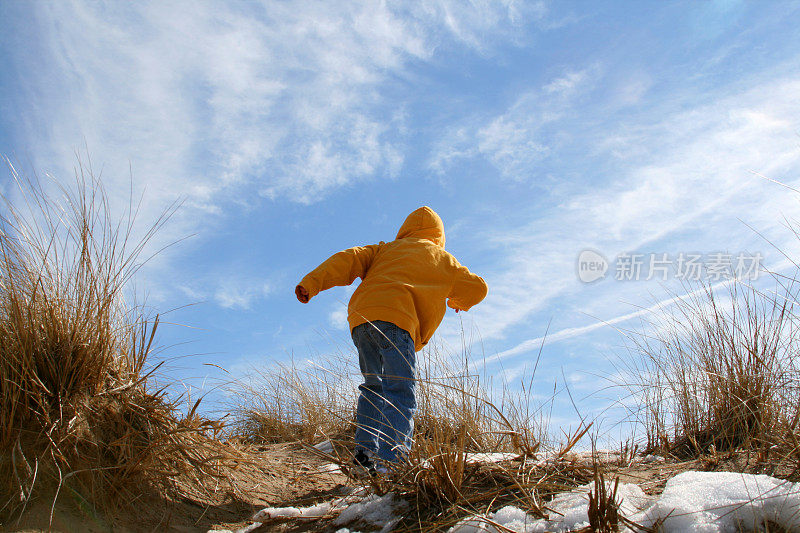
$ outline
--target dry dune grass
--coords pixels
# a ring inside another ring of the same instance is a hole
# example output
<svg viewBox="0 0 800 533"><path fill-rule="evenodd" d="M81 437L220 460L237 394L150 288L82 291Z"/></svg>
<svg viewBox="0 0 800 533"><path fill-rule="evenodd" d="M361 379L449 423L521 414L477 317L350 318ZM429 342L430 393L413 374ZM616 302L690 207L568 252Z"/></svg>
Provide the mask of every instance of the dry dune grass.
<svg viewBox="0 0 800 533"><path fill-rule="evenodd" d="M235 383L232 390L234 401L231 407L234 417L232 424L233 433L239 438L250 443L302 442L306 444L313 444L325 439L342 437L348 433L355 406L355 384L351 378L356 368L344 355L337 355L315 362L280 364L257 370L248 380Z"/></svg>
<svg viewBox="0 0 800 533"><path fill-rule="evenodd" d="M631 336L634 348L626 385L639 398L641 405L640 417L646 429L648 449L685 458L742 450L752 455L758 462L797 463L800 458L800 387L797 351L798 316L795 309L798 293L795 279L776 277L773 290L763 291L736 281L714 287L706 285L690 292L646 332Z"/></svg>
<svg viewBox="0 0 800 533"><path fill-rule="evenodd" d="M564 459L570 451L588 432L589 427L582 427L547 461L542 461L540 448L545 429L541 410L533 408L527 393L514 395L502 383L496 390L485 377L471 369L468 354L453 354L433 345L418 356L417 379L417 401L414 444L406 461L396 467L386 476L376 476L368 480L377 493L395 492L412 503L397 531L443 531L465 517L512 504L543 517L546 513L545 503L551 495L591 481L592 469ZM355 355L340 354L329 359L317 358L311 363L272 367L261 372L256 380L239 391L234 427L240 438L251 442L302 441L309 445L328 439L333 440L333 448L317 452L350 472L352 458L356 388L359 378ZM503 451L507 456L495 462L477 461L475 454L495 454Z"/></svg>
<svg viewBox="0 0 800 533"><path fill-rule="evenodd" d="M7 162L16 181L15 206L6 198L0 226L0 453L0 505L3 523L20 514L32 499L52 498L54 507L58 498L73 501L90 516L139 499L148 491L175 490L178 477L199 479L216 474L220 459L230 452L212 437L220 430L219 425L196 414L197 403L184 415L179 414L177 400L171 401L162 390L152 390L153 369L145 370L158 324L158 317L150 318L138 308L125 305L123 290L138 267L143 246L171 215L169 211L149 229L140 243L130 243L136 213L131 213L118 224L111 222L109 203L98 180L81 167L76 187L49 197L38 180L26 180Z"/></svg>
<svg viewBox="0 0 800 533"><path fill-rule="evenodd" d="M528 393L516 394L510 392L504 383L496 390L484 375L470 367L468 354L456 355L437 346L428 346L417 357L417 411L415 415L415 442L461 442L465 452L482 452L519 451L533 455L545 430L541 409L532 409ZM361 379L355 353L340 353L299 363L277 364L256 371L247 382L237 382L232 390L234 399L231 410L234 414L233 429L235 436L249 442L281 442L302 441L311 445L325 439L352 437L358 385Z"/></svg>

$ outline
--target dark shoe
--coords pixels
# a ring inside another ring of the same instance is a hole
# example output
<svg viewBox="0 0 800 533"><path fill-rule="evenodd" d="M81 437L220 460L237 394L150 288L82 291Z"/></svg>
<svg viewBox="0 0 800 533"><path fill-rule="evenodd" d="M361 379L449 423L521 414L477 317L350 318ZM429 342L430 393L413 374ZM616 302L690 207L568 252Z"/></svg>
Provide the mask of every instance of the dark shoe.
<svg viewBox="0 0 800 533"><path fill-rule="evenodd" d="M375 473L375 465L371 457L363 450L359 448L353 456L352 465L353 463L352 471L354 476L361 479L373 476Z"/></svg>

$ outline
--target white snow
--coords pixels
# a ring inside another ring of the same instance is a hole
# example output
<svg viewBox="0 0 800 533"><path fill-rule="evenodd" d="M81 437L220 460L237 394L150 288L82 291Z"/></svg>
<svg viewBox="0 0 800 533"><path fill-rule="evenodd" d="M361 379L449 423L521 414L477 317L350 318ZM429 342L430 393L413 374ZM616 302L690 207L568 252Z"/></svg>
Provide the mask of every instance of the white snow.
<svg viewBox="0 0 800 533"><path fill-rule="evenodd" d="M340 466L334 463L329 463L331 464L326 464L321 466L319 470L320 473L332 473L339 474L343 473Z"/></svg>
<svg viewBox="0 0 800 533"><path fill-rule="evenodd" d="M330 454L334 453L334 448L333 443L329 440L325 440L312 447L323 453Z"/></svg>
<svg viewBox="0 0 800 533"><path fill-rule="evenodd" d="M494 452L492 453L476 452L474 453L466 453L464 459L465 463L470 464L482 463L487 464L497 463L505 461L510 461L519 458L519 454L504 452ZM431 467L430 460L426 459L420 463L419 467L422 469L427 469Z"/></svg>
<svg viewBox="0 0 800 533"><path fill-rule="evenodd" d="M669 480L661 496L656 499L646 496L637 485L620 483L618 493L621 514L635 523L648 528L663 520L659 531L666 533L737 533L741 531L761 531L765 522L793 531L800 531L800 483L792 483L767 476L721 472L685 472ZM514 507L505 507L487 517L476 517L462 522L451 528L450 533L500 532L510 530L523 533L564 532L588 526L588 492L593 487L590 483L574 491L556 496L548 505L552 512L549 520L537 519ZM508 529L495 528L492 522ZM624 533L631 529L620 527Z"/></svg>
<svg viewBox="0 0 800 533"><path fill-rule="evenodd" d="M465 460L468 463L494 463L513 460L518 458L519 454L503 452L496 452L494 453L467 453Z"/></svg>
<svg viewBox="0 0 800 533"><path fill-rule="evenodd" d="M335 525L342 525L351 523L360 520L376 526L383 526L381 531L386 532L390 531L400 518L395 515L395 510L406 505L405 501L395 499L394 493L390 492L383 496L379 496L372 494L363 499L362 501L351 504L341 512L334 522Z"/></svg>
<svg viewBox="0 0 800 533"><path fill-rule="evenodd" d="M546 507L551 510L551 520L537 519L527 514L522 510L512 506L505 507L485 518L477 517L458 524L451 529L450 533L469 533L507 531L493 526L494 523L513 531L531 533L549 532L558 533L570 531L588 526L588 494L593 488L593 482L574 491L557 495ZM628 516L637 513L651 503L651 499L635 484L619 484L617 498L623 515Z"/></svg>
<svg viewBox="0 0 800 533"><path fill-rule="evenodd" d="M800 483L792 483L767 476L724 472L686 472L669 479L662 494L657 497L647 496L638 485L620 483L617 495L621 515L644 528L652 528L660 523L659 531L665 533L731 533L765 531L767 525L789 531L800 531ZM536 518L513 506L504 507L489 515L466 519L450 529L450 533L497 533L511 531L522 533L564 533L588 526L588 494L594 484L588 484L573 491L560 494L547 504L549 519ZM359 521L374 527L381 527L383 533L389 533L400 519L395 513L407 504L391 493L381 496L370 494L366 488L360 488L341 498L309 507L264 508L254 516L255 523L234 532L247 533L260 526L262 521L277 517L312 519L339 514L333 524L345 526ZM357 533L343 526L336 533ZM620 524L621 532L631 532Z"/></svg>
<svg viewBox="0 0 800 533"><path fill-rule="evenodd" d="M407 505L405 501L396 499L394 493L390 492L382 496L368 493L366 488L361 487L356 489L348 495L334 500L307 507L271 507L265 508L256 513L251 519L255 523L232 532L228 530L216 531L212 533L247 533L261 526L264 521L276 518L292 518L310 520L324 517L338 512L339 516L334 520L334 525L345 525L357 521L361 521L375 526L382 527L381 532L388 533L392 529L399 519L394 513L396 509L401 508ZM346 528L341 528L340 533L346 533L350 531Z"/></svg>
<svg viewBox="0 0 800 533"><path fill-rule="evenodd" d="M791 531L800 531L800 483L793 483L762 475L751 475L723 472L685 472L669 480L661 496L656 503L639 517L631 517L634 521L651 524L660 519L664 519L663 528L665 532L689 532L718 533L745 531L756 531L767 521Z"/></svg>
<svg viewBox="0 0 800 533"><path fill-rule="evenodd" d="M272 507L264 508L254 515L251 519L258 522L262 522L270 519L282 517L285 518L299 518L306 519L319 518L326 515L331 509L333 502L324 502L314 506L298 508L299 507L286 507L276 508Z"/></svg>

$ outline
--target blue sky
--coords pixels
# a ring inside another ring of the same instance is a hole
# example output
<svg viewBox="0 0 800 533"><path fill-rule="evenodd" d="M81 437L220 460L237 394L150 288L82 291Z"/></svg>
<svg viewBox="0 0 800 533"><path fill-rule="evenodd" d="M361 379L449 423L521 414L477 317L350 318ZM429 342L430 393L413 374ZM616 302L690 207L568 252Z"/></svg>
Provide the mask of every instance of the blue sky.
<svg viewBox="0 0 800 533"><path fill-rule="evenodd" d="M254 365L315 357L350 347L343 312L350 290L333 289L304 306L295 301L292 288L305 273L334 252L350 246L392 239L405 216L419 205L431 205L445 221L449 251L489 282L489 297L467 315L447 315L436 340L458 349L461 326L474 335L473 357L490 357L489 373L505 371L514 383L528 372L549 323L549 332L535 382L543 395L566 380L584 415L592 417L621 391L601 390L624 341L615 328L634 328L644 309L680 290L673 282L600 280L586 285L576 275L577 254L591 248L611 260L620 253L761 252L767 268L786 268L782 257L746 226L751 225L791 254L798 242L781 224L797 214L797 195L751 171L796 187L800 184L800 5L796 2L540 2L439 0L417 4L398 2L10 2L0 3L0 153L68 183L79 151L89 153L119 211L127 204L131 173L136 194L144 193L143 225L178 198L184 205L152 246L191 236L150 262L136 281L152 308L162 311L194 304L165 315L170 322L160 334L175 375L194 385L225 375L207 364L221 365L238 377ZM554 409L553 425L575 421L572 403L562 396Z"/></svg>

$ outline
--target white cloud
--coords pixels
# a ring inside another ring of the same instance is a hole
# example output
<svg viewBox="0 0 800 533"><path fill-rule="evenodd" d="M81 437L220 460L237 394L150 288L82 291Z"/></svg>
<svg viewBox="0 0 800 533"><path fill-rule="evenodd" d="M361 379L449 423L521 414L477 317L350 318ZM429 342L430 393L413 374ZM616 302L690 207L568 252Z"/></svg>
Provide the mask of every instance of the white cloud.
<svg viewBox="0 0 800 533"><path fill-rule="evenodd" d="M227 281L223 281L213 294L214 301L223 308L248 310L254 302L264 297L270 293L271 289L269 284L255 282L251 283L241 280L231 280Z"/></svg>
<svg viewBox="0 0 800 533"><path fill-rule="evenodd" d="M569 96L577 91L589 81L591 75L596 75L592 71L597 69L587 69L578 70L568 70L563 76L553 80L543 87L544 94L557 94L563 96Z"/></svg>
<svg viewBox="0 0 800 533"><path fill-rule="evenodd" d="M800 91L800 78L759 76L769 80L754 88L726 89L715 97L707 95L706 103L668 113L659 107L656 114L643 114L623 122L614 114L580 136L571 137L572 151L582 148L613 170L613 175L597 175L598 181L566 184L559 194L548 200L549 211L532 213L528 224L512 228L501 225L485 232L482 240L495 248L487 252L498 257L495 269L484 274L490 287L488 299L472 311L485 339L499 338L533 314L557 302L566 328L555 335L566 337L583 332L565 325L575 321L575 309L589 307L604 310L597 315L624 314L624 307L640 301L649 289L658 292L658 286L609 282L593 287L582 286L575 275L575 262L579 251L591 246L613 259L617 253L658 245L667 247L663 252L730 250L735 252L769 247L740 221L767 233L782 249L798 248L792 233L778 230L781 213L796 212L797 196L748 172L752 169L796 184L800 163L796 126L800 121L800 108L796 96ZM530 152L532 146L557 162L560 152L559 130L573 127L568 108L545 136L532 117L541 117L548 102L525 95L499 117L489 120L471 135L465 129L457 145L457 154L433 159L449 166L479 156L494 164L501 173L525 174L525 170L514 171L514 164L530 165L533 155L503 159L505 153ZM503 141L486 149L485 135L499 124L513 135L493 136ZM613 143L596 146L594 141L607 133Z"/></svg>
<svg viewBox="0 0 800 533"><path fill-rule="evenodd" d="M255 201L252 192L308 203L319 199L332 189L359 180L397 176L403 162L402 113L396 112L403 102L385 102L380 90L383 83L402 72L409 60L429 60L441 44L451 38L483 51L486 43L519 35L526 23L543 18L544 6L506 0L471 2L444 0L408 8L372 2L341 3L296 1L247 3L235 5L188 2L149 2L109 5L68 0L35 5L38 35L49 62L35 61L42 76L30 97L27 144L34 147L40 163L70 169L74 163L74 148L85 142L92 157L105 166L104 179L111 192L127 194L127 164L131 160L136 184L146 187L153 214L178 195L186 195L184 226L192 227L198 212L214 213L227 201Z"/></svg>
<svg viewBox="0 0 800 533"><path fill-rule="evenodd" d="M545 130L561 123L572 114L573 99L591 90L601 71L600 66L596 65L579 70L568 70L557 78L545 84L542 88L525 92L502 115L484 121L468 119L468 125L460 125L448 131L437 147L428 166L442 175L455 163L463 159L484 158L493 164L503 177L517 181L530 180L538 162L549 156L553 150Z"/></svg>
<svg viewBox="0 0 800 533"><path fill-rule="evenodd" d="M627 75L617 82L617 86L613 90L612 97L616 104L622 106L629 106L641 103L648 91L652 88L653 82L651 76L641 72L637 72Z"/></svg>
<svg viewBox="0 0 800 533"><path fill-rule="evenodd" d="M39 6L60 81L74 97L48 110L53 128L49 142L70 164L72 147L85 135L90 152L114 166L133 159L136 179L147 183L151 195L158 198L189 194L189 208L209 210L224 199L219 195L246 182L307 202L346 180L398 172L398 152L385 137L387 127L376 108L374 89L386 70L400 67L405 58L428 55L421 38L380 4L341 10L318 4L266 4L252 13L201 4L161 3L119 5L111 11L97 4L63 2Z"/></svg>
<svg viewBox="0 0 800 533"><path fill-rule="evenodd" d="M507 0L496 1L488 0L439 0L415 4L410 9L411 15L424 23L444 27L458 40L484 53L488 53L493 45L492 40L486 38L487 34L492 34L500 41L508 39L519 41L524 34L521 30L527 25L534 23L546 26L544 19L548 13L547 4L542 1L529 1ZM503 33L497 34L496 28L503 28Z"/></svg>
<svg viewBox="0 0 800 533"><path fill-rule="evenodd" d="M131 189L135 200L144 192L139 220L145 225L156 219L171 202L183 197L183 206L149 246L154 250L193 233L211 234L220 215L256 206L262 197L305 203L315 203L337 188L366 180L397 178L403 166L408 135L403 98L386 99L385 87L409 77L409 63L431 61L442 47L455 46L487 54L493 43L513 41L526 32L528 23L542 18L543 7L506 0L471 2L444 0L410 7L371 2L342 3L318 1L224 3L170 2L102 3L66 0L33 4L11 24L26 26L25 34L36 40L36 46L12 51L32 73L18 94L19 145L31 155L35 170L52 173L61 184L70 180L76 149L86 149L110 196L114 220L128 207ZM223 305L246 307L249 300L246 292L225 289L216 300ZM155 269L167 259L160 255L147 269Z"/></svg>
<svg viewBox="0 0 800 533"><path fill-rule="evenodd" d="M596 321L584 326L566 328L556 332L523 341L514 346L486 358L479 363L481 364L490 363L537 351L544 346L557 342L583 336L601 328L612 327L635 319L652 315L661 315L673 305L682 301L692 301L706 292L706 288L702 287L692 291L667 298L649 306L608 319L593 317ZM712 290L717 291L730 284L730 279L713 285Z"/></svg>
<svg viewBox="0 0 800 533"><path fill-rule="evenodd" d="M252 305L265 298L272 292L273 288L270 284L258 279L250 278L234 278L229 276L222 278L204 280L202 286L184 284L177 287L179 291L193 303L212 301L221 308L232 309L249 310Z"/></svg>
<svg viewBox="0 0 800 533"><path fill-rule="evenodd" d="M349 330L347 309L345 306L338 305L334 310L330 312L328 316L329 322L331 326L337 329L345 330Z"/></svg>

